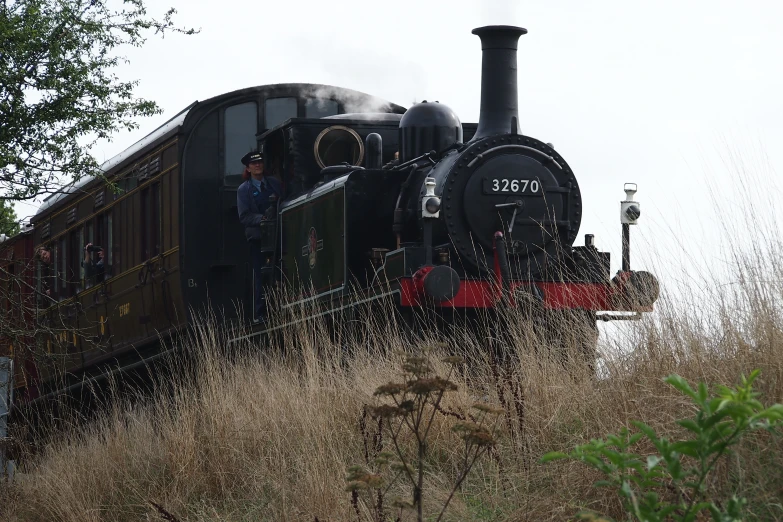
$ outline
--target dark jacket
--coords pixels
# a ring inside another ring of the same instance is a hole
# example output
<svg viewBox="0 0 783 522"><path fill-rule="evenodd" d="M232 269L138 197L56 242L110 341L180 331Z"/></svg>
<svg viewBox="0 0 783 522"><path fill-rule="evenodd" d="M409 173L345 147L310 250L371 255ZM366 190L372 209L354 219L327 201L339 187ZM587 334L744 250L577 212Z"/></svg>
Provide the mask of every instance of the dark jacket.
<svg viewBox="0 0 783 522"><path fill-rule="evenodd" d="M273 195L281 196L282 190L280 183L277 179L265 176L261 182L261 190L256 189L251 180L246 181L240 185L237 191L237 206L240 221L245 228L245 235L248 240L255 239L259 239L261 235L261 231L259 226L267 209L270 205L269 197Z"/></svg>
<svg viewBox="0 0 783 522"><path fill-rule="evenodd" d="M55 278L54 271L50 264L40 262L40 284L41 282L40 290L43 296L46 296L52 299L57 298L54 294L55 286Z"/></svg>
<svg viewBox="0 0 783 522"><path fill-rule="evenodd" d="M93 286L96 283L104 281L105 271L104 259L98 259L97 261L91 258L90 262L82 262L82 267L85 267L85 278L87 287Z"/></svg>

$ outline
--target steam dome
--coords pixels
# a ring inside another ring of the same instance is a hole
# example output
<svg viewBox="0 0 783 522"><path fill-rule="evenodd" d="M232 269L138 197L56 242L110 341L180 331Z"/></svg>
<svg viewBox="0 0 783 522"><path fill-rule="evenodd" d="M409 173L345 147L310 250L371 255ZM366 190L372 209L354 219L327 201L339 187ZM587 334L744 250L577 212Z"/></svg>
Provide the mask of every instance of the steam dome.
<svg viewBox="0 0 783 522"><path fill-rule="evenodd" d="M438 102L430 102L424 101L411 107L404 113L399 125L399 133L401 152L400 160L404 162L431 151L441 152L448 147L463 140L463 131L461 123L455 112L447 106Z"/></svg>

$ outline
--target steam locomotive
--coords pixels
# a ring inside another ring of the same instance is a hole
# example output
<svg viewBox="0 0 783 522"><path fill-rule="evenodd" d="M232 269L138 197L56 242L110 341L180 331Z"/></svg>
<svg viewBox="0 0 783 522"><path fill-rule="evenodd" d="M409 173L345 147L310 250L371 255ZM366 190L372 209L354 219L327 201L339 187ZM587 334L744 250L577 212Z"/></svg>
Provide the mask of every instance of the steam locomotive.
<svg viewBox="0 0 783 522"><path fill-rule="evenodd" d="M598 312L651 312L659 290L652 274L630 270L629 229L640 217L631 186L621 207L624 243L623 270L611 278L609 253L599 252L588 234L584 246L574 246L582 215L582 197L575 174L553 146L519 133L516 46L526 29L493 25L473 30L482 42L481 110L478 124L462 124L453 110L437 102L422 102L408 109L350 89L308 84L280 84L244 89L192 104L167 123L104 165L105 176L118 190L107 187L105 180L91 179L47 200L32 220L33 230L13 239L14 251L30 256L34 249L49 248L51 282L44 291L42 266L0 247L0 264L30 282L19 287L34 310L17 315L40 326L34 337L23 339L0 335L0 355L13 355L17 397L29 403L150 363L166 353L160 338L177 333L193 324L206 306L231 319L238 309L254 310L253 278L261 278L269 293L283 285L293 297L287 308L315 301L324 309L333 311L386 299L402 310L426 308L444 311L487 310L533 302L542 312L573 311L594 329ZM243 168L238 159L251 149L264 151L265 173L279 178L284 192L268 209L260 240L267 264L254 274L235 202ZM90 243L104 247L104 270L98 279L81 266L84 247ZM250 336L267 335L270 323L249 324ZM24 344L37 347L22 353Z"/></svg>
<svg viewBox="0 0 783 522"><path fill-rule="evenodd" d="M398 115L334 116L342 123L291 120L259 137L267 158L287 166L297 195L283 200L269 212L264 234L270 274L267 285L282 278L305 299L319 299L339 305L347 288L362 288L366 300L392 295L400 308L426 306L442 309L484 309L516 304L519 299L538 301L542 310L580 310L584 323L595 327L596 311L650 311L658 294L657 280L649 273L630 271L629 226L639 219L639 204L632 199L636 186L629 186L621 209L625 244L623 270L611 280L609 254L596 250L592 236L587 234L585 246L573 246L581 222L582 204L578 182L570 167L552 146L518 132L516 45L525 28L492 25L472 31L481 38L483 52L480 120L478 125L463 125L453 111L441 103L421 102ZM398 159L387 162L390 151L399 151Z"/></svg>

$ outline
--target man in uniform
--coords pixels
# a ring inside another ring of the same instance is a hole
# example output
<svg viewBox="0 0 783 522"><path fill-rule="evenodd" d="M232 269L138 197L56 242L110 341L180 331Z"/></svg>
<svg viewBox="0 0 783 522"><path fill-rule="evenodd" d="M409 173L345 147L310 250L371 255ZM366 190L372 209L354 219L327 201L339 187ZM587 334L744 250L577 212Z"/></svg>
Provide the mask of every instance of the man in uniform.
<svg viewBox="0 0 783 522"><path fill-rule="evenodd" d="M250 250L254 273L254 319L261 320L265 314L265 305L260 273L264 260L262 255L260 242L261 236L260 224L265 218L264 214L271 204L270 196L282 196L282 188L278 180L270 176L264 176L264 160L262 152L250 152L240 160L245 166L245 182L241 184L237 191L237 206L240 221L245 229L245 234L250 246Z"/></svg>

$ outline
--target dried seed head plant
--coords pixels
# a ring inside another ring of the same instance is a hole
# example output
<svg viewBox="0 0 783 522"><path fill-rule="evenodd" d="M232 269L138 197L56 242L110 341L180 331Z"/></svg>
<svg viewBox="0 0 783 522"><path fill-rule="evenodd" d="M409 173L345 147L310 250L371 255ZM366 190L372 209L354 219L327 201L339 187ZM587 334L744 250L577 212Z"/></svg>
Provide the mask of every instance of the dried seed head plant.
<svg viewBox="0 0 783 522"><path fill-rule="evenodd" d="M379 503L387 491L400 479L412 487L411 500L395 499L393 505L402 511L406 509L415 510L417 522L424 521L425 480L428 457L427 452L433 424L438 415L446 416L441 407L445 394L458 390L457 384L450 380L456 367L464 364L464 358L451 355L441 360L450 367L445 378L436 374L430 359L431 350L425 350L421 356L408 355L404 358L399 379L377 387L374 396L390 401L370 408L372 416L386 421L386 432L391 440L392 452L381 453L374 463L377 468L388 467L392 478L387 481L381 473L369 471L360 466L350 467L346 478L354 507L360 490L375 490ZM460 462L449 493L436 515L436 522L442 519L455 493L460 487L478 459L485 455L496 443L497 427L497 418L504 410L480 402L473 406L478 413L469 420L454 423L452 430L458 434L463 444ZM405 445L406 435L413 441L411 445ZM376 509L376 514L381 521L382 513Z"/></svg>

